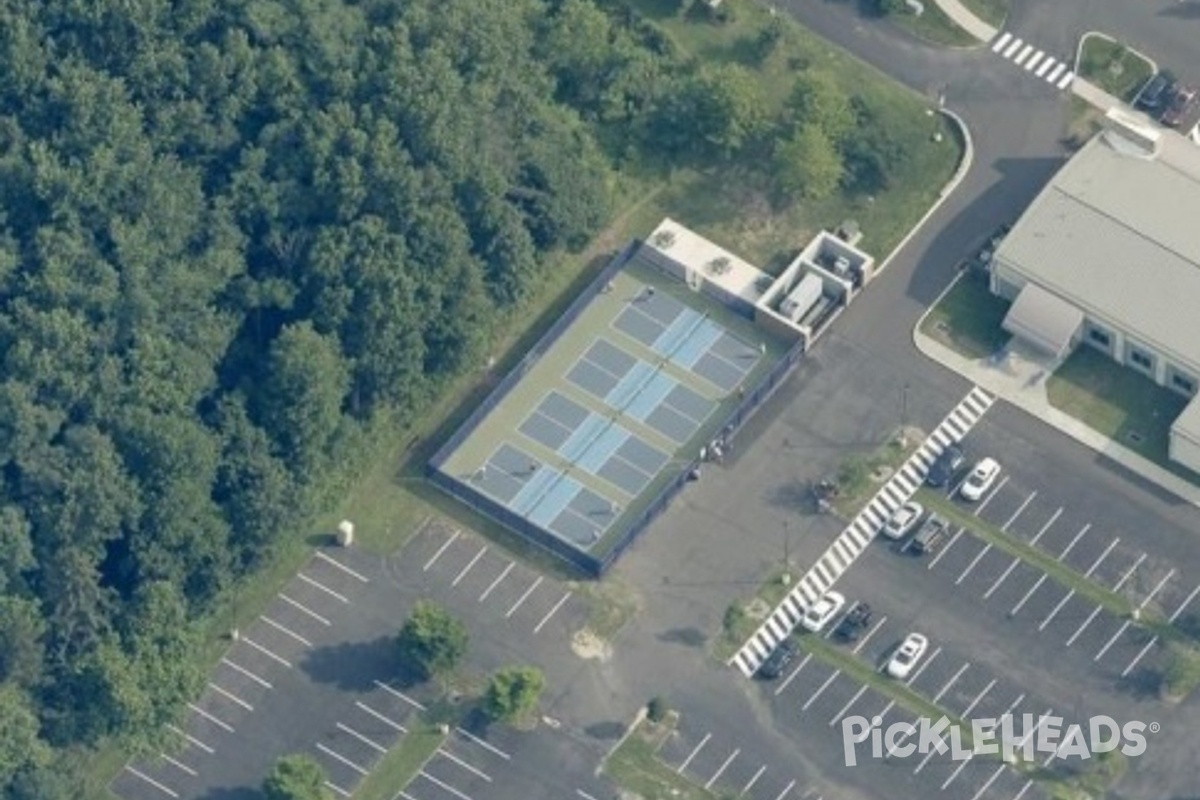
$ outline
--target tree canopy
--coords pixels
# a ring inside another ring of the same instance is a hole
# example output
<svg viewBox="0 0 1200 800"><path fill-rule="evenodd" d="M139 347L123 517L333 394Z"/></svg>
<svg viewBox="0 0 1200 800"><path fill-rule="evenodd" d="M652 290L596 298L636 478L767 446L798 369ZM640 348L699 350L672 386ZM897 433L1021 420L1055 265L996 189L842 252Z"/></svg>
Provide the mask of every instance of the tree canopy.
<svg viewBox="0 0 1200 800"><path fill-rule="evenodd" d="M486 714L493 719L501 721L509 721L521 718L533 712L545 685L545 678L542 672L536 668L527 666L510 666L497 671L490 680L483 699L483 708Z"/></svg>
<svg viewBox="0 0 1200 800"><path fill-rule="evenodd" d="M422 680L446 674L453 669L465 653L468 641L468 635L461 621L451 615L439 606L427 601L419 601L399 632L397 643L404 666Z"/></svg>
<svg viewBox="0 0 1200 800"><path fill-rule="evenodd" d="M266 800L331 800L333 794L325 785L325 775L320 765L310 757L302 754L292 754L279 759L263 782L262 790Z"/></svg>

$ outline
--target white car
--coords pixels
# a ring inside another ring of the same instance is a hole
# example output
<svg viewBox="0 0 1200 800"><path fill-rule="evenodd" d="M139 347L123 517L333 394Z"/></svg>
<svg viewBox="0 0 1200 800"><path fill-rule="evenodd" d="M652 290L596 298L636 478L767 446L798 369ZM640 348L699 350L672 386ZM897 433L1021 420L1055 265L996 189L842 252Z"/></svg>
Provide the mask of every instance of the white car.
<svg viewBox="0 0 1200 800"><path fill-rule="evenodd" d="M928 639L922 634L914 632L908 635L896 650L886 666L886 671L889 676L898 679L903 679L908 677L916 663L921 659L928 647Z"/></svg>
<svg viewBox="0 0 1200 800"><path fill-rule="evenodd" d="M829 591L813 605L806 609L800 621L800 625L805 629L815 633L820 631L844 607L846 600L843 595L835 591Z"/></svg>
<svg viewBox="0 0 1200 800"><path fill-rule="evenodd" d="M1000 464L995 460L989 457L977 462L962 485L960 491L961 496L968 501L974 502L980 500L995 481L1001 470Z"/></svg>
<svg viewBox="0 0 1200 800"><path fill-rule="evenodd" d="M915 501L909 501L896 510L884 525L881 532L887 537L894 540L901 539L915 527L925 513L922 505Z"/></svg>

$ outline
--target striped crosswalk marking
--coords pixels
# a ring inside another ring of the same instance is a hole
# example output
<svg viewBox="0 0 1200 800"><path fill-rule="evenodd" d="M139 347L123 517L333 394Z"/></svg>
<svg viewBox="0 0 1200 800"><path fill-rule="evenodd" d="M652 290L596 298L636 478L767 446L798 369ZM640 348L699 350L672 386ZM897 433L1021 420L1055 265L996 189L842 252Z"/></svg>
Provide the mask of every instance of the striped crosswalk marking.
<svg viewBox="0 0 1200 800"><path fill-rule="evenodd" d="M1058 89L1065 89L1073 79L1075 75L1072 71L1068 70L1061 80L1056 84Z"/></svg>
<svg viewBox="0 0 1200 800"><path fill-rule="evenodd" d="M880 489L823 554L729 661L747 677L752 676L775 647L794 630L804 610L822 597L872 541L886 520L917 491L931 465L949 443L961 440L993 404L994 398L978 387L974 387Z"/></svg>
<svg viewBox="0 0 1200 800"><path fill-rule="evenodd" d="M1035 47L1027 44L1020 52L1018 56L1014 59L1014 63L1020 66L1033 51Z"/></svg>
<svg viewBox="0 0 1200 800"><path fill-rule="evenodd" d="M1025 43L1020 39L1015 39L1003 52L1002 56L1007 59L1011 58L1016 51Z"/></svg>
<svg viewBox="0 0 1200 800"><path fill-rule="evenodd" d="M1061 90L1066 88L1075 76L1064 61L1058 61L1042 50L1018 37L1006 32L996 38L991 47L992 52L1031 73L1039 79L1043 79Z"/></svg>
<svg viewBox="0 0 1200 800"><path fill-rule="evenodd" d="M1046 54L1042 51L1038 50L1028 61L1024 66L1026 71L1031 71L1042 61Z"/></svg>
<svg viewBox="0 0 1200 800"><path fill-rule="evenodd" d="M1065 64L1059 63L1054 68L1046 77L1046 81L1053 83L1057 80L1058 76L1065 70Z"/></svg>
<svg viewBox="0 0 1200 800"><path fill-rule="evenodd" d="M1035 76L1039 78L1057 63L1053 58L1049 58L1035 71Z"/></svg>
<svg viewBox="0 0 1200 800"><path fill-rule="evenodd" d="M992 48L992 52L999 52L1012 38L1012 34L1008 32L1005 32L998 38Z"/></svg>

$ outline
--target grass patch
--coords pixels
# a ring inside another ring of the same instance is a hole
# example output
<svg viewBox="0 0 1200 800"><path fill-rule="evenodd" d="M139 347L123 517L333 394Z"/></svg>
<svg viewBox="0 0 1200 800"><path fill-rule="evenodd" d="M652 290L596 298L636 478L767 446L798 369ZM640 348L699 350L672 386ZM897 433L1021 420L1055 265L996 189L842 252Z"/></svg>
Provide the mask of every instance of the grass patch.
<svg viewBox="0 0 1200 800"><path fill-rule="evenodd" d="M1162 677L1162 692L1168 699L1179 701L1191 694L1200 684L1200 653L1195 648L1177 641L1167 643L1167 660Z"/></svg>
<svg viewBox="0 0 1200 800"><path fill-rule="evenodd" d="M899 26L921 40L937 45L953 47L969 47L981 44L980 40L957 24L932 0L923 0L924 12L919 16L910 12L897 12L888 16Z"/></svg>
<svg viewBox="0 0 1200 800"><path fill-rule="evenodd" d="M1009 336L1000 326L1012 303L990 293L986 276L981 270L969 269L960 274L950 289L930 311L920 325L920 332L970 358L985 358L995 353L1007 343Z"/></svg>
<svg viewBox="0 0 1200 800"><path fill-rule="evenodd" d="M1121 99L1130 104L1142 87L1154 73L1153 65L1149 61L1118 42L1098 35L1087 35L1082 45L1079 68L1079 75L1097 85L1108 93Z"/></svg>
<svg viewBox="0 0 1200 800"><path fill-rule="evenodd" d="M1009 15L1011 8L1011 0L961 0L962 4L979 18L996 28L1002 28Z"/></svg>
<svg viewBox="0 0 1200 800"><path fill-rule="evenodd" d="M876 474L890 477L893 471L899 468L917 448L921 442L914 435L902 440L901 432L897 431L889 437L887 442L870 455L854 455L840 466L836 479L839 494L834 502L834 509L840 515L847 518L853 518L886 480L876 480Z"/></svg>
<svg viewBox="0 0 1200 800"><path fill-rule="evenodd" d="M1187 404L1188 399L1158 384L1133 369L1120 365L1092 347L1078 347L1049 379L1046 385L1049 402L1055 407L1079 420L1094 430L1188 481L1200 484L1200 476L1168 459L1170 426Z"/></svg>
<svg viewBox="0 0 1200 800"><path fill-rule="evenodd" d="M617 577L609 576L602 581L578 583L572 587L575 592L584 596L588 605L587 628L601 640L611 642L622 628L634 617L641 605L635 590Z"/></svg>
<svg viewBox="0 0 1200 800"><path fill-rule="evenodd" d="M722 623L721 635L714 641L713 656L722 663L729 660L763 622L765 618L751 613L754 607L773 609L781 602L794 585L795 575L791 570L777 569L762 583L754 594L748 598L735 600L726 610Z"/></svg>
<svg viewBox="0 0 1200 800"><path fill-rule="evenodd" d="M355 800L391 800L408 785L424 765L434 754L447 737L437 725L423 724L405 735L373 768L370 773L353 793Z"/></svg>
<svg viewBox="0 0 1200 800"><path fill-rule="evenodd" d="M961 526L994 547L1017 557L1048 574L1051 578L1073 590L1079 595L1103 606L1112 613L1122 617L1130 616L1133 607L1125 597L1106 588L1059 562L1053 557L1035 546L1002 531L997 527L965 511L955 503L939 493L922 488L918 490L919 500L928 510L934 511L946 518L953 524Z"/></svg>
<svg viewBox="0 0 1200 800"><path fill-rule="evenodd" d="M674 715L668 715L668 722L659 725L643 719L603 763L603 771L624 790L643 800L719 800L719 795L704 789L659 760L656 754L658 749L672 732Z"/></svg>

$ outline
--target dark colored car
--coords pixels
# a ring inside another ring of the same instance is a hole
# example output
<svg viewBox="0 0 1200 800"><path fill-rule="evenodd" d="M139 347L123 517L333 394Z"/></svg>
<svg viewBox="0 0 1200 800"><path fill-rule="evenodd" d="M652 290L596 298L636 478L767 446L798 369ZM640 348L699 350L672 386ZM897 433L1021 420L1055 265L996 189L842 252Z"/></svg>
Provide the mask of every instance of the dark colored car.
<svg viewBox="0 0 1200 800"><path fill-rule="evenodd" d="M758 672L759 676L765 679L777 679L797 656L796 645L789 640L785 640L777 646L760 667Z"/></svg>
<svg viewBox="0 0 1200 800"><path fill-rule="evenodd" d="M1138 95L1136 101L1137 107L1150 110L1160 108L1168 97L1172 84L1168 77L1160 73L1150 80Z"/></svg>
<svg viewBox="0 0 1200 800"><path fill-rule="evenodd" d="M938 457L930 468L925 479L928 486L935 487L942 487L949 483L965 461L965 454L960 446L951 442Z"/></svg>
<svg viewBox="0 0 1200 800"><path fill-rule="evenodd" d="M935 552L942 546L949 532L949 524L947 520L934 512L926 520L913 539L911 545L912 550L918 555L922 555Z"/></svg>
<svg viewBox="0 0 1200 800"><path fill-rule="evenodd" d="M839 640L845 642L852 642L858 640L862 632L869 626L872 616L872 609L867 603L859 603L841 620L834 632L834 636Z"/></svg>
<svg viewBox="0 0 1200 800"><path fill-rule="evenodd" d="M1197 90L1191 87L1181 86L1176 89L1167 108L1162 114L1161 121L1164 125L1171 127L1179 127L1194 105L1197 97Z"/></svg>

